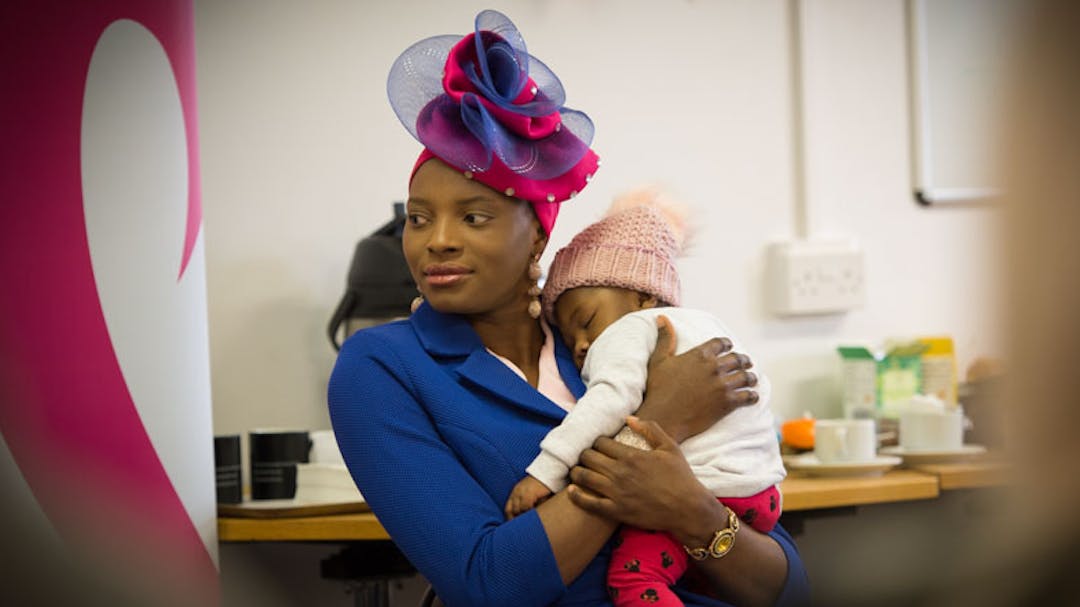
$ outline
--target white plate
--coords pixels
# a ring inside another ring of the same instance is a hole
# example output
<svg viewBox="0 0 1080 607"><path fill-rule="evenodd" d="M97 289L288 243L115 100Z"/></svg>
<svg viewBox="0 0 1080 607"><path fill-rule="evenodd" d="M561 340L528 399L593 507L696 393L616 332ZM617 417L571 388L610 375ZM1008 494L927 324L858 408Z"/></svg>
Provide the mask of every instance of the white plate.
<svg viewBox="0 0 1080 607"><path fill-rule="evenodd" d="M955 462L970 459L986 453L986 448L979 445L969 444L957 449L921 450L907 450L900 446L885 447L879 450L881 454L897 456L902 457L906 464L912 465Z"/></svg>
<svg viewBox="0 0 1080 607"><path fill-rule="evenodd" d="M825 463L820 462L815 454L810 453L784 457L784 462L789 470L796 470L819 476L868 476L879 475L889 469L899 465L902 461L900 457L885 455L878 455L872 460L861 462Z"/></svg>

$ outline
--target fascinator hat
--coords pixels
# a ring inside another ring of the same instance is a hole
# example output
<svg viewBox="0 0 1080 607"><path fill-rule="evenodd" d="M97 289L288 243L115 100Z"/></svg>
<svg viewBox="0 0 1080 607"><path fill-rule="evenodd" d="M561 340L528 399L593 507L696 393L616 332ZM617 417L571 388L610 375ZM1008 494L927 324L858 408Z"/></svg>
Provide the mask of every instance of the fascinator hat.
<svg viewBox="0 0 1080 607"><path fill-rule="evenodd" d="M600 162L590 147L595 127L585 113L564 107L565 93L560 81L548 67L527 52L525 41L512 22L498 11L484 10L475 19L475 32L464 37L445 35L424 39L405 50L392 65L387 85L390 104L408 131L425 146L413 169L413 174L426 160L437 158L498 192L530 202L545 232L550 234L561 203L579 193L591 179Z"/></svg>

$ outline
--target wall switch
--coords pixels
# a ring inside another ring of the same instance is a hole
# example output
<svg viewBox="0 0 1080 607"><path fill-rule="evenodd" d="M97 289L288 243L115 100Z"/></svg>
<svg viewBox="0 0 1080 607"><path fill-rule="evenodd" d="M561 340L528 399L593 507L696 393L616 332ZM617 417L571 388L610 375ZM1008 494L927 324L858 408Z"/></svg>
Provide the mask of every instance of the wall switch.
<svg viewBox="0 0 1080 607"><path fill-rule="evenodd" d="M845 240L797 240L770 244L768 253L767 274L767 301L772 312L783 315L818 314L842 312L861 306L865 299L865 282L863 252L855 243Z"/></svg>

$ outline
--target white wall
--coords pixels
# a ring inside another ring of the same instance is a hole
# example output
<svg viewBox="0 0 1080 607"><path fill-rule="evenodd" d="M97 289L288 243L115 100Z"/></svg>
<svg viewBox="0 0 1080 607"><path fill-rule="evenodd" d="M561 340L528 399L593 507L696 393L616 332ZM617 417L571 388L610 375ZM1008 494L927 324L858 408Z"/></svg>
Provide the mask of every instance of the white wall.
<svg viewBox="0 0 1080 607"><path fill-rule="evenodd" d="M821 416L840 414L836 345L844 340L878 343L889 336L952 333L962 362L994 349L990 272L995 244L993 213L978 209L925 210L912 203L904 2L900 0L806 0L800 3L802 52L792 53L791 6L783 0L729 2L527 1L447 3L434 1L363 2L338 0L299 3L282 0L201 1L196 6L203 181L215 432L243 432L255 426L328 427L323 390L334 358L323 329L342 291L353 244L389 218L391 201L405 198L407 174L420 147L401 127L385 99L388 66L407 45L428 35L471 32L474 13L489 6L505 11L521 29L531 49L563 79L570 106L587 111L598 126L594 146L605 162L589 189L563 209L548 255L603 212L612 194L647 181L659 182L699 209L701 231L682 267L686 305L711 309L726 320L773 379L776 411L783 418L809 410ZM795 235L803 211L810 234L854 237L865 247L868 291L866 307L846 314L799 319L772 318L762 305L764 249L770 239ZM805 141L805 196L796 179L796 107L801 107ZM793 57L799 57L803 79L801 100L793 93Z"/></svg>

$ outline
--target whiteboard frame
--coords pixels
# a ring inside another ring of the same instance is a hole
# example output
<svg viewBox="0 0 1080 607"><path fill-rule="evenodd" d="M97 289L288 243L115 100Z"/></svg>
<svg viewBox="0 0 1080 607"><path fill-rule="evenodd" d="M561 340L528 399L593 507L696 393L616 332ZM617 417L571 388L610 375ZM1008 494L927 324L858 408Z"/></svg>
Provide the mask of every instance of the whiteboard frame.
<svg viewBox="0 0 1080 607"><path fill-rule="evenodd" d="M932 103L929 80L928 34L926 0L907 0L907 18L909 46L909 69L911 120L911 156L913 175L913 195L915 202L924 207L932 207L944 205L979 206L991 204L1001 193L999 189L988 187L942 187L934 183L932 133L929 116Z"/></svg>

